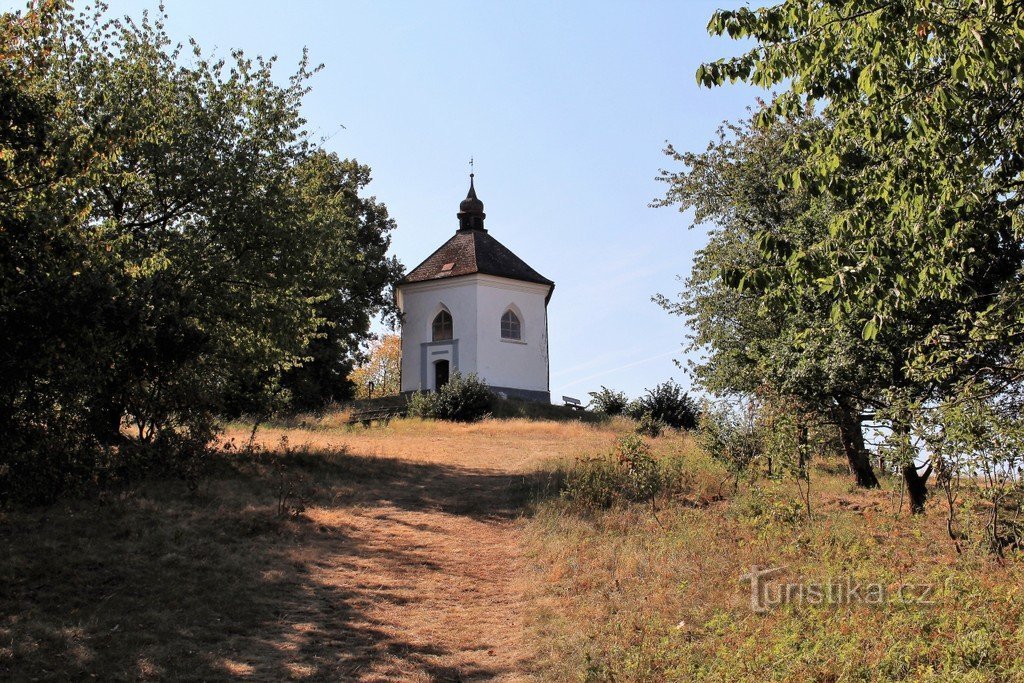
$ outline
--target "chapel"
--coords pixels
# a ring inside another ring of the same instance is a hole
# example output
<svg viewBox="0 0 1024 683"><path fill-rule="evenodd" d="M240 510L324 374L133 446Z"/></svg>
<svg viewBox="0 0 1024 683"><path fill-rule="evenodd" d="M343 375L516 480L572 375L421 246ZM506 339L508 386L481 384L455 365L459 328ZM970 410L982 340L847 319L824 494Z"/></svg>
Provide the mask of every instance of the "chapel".
<svg viewBox="0 0 1024 683"><path fill-rule="evenodd" d="M456 233L402 279L397 288L397 304L402 316L402 385L402 392L437 391L456 371L464 375L475 373L500 396L550 403L547 308L555 283L539 274L489 233L484 226L485 212L474 186L474 177L471 173L468 196L461 202Z"/></svg>

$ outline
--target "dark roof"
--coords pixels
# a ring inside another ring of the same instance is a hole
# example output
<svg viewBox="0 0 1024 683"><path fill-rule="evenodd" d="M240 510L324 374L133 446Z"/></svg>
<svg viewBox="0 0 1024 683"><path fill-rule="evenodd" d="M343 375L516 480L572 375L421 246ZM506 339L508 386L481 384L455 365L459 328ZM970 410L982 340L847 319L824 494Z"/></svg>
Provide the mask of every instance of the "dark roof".
<svg viewBox="0 0 1024 683"><path fill-rule="evenodd" d="M424 261L405 276L402 284L450 278L477 273L554 286L553 282L538 273L507 248L483 230L472 229L459 231Z"/></svg>

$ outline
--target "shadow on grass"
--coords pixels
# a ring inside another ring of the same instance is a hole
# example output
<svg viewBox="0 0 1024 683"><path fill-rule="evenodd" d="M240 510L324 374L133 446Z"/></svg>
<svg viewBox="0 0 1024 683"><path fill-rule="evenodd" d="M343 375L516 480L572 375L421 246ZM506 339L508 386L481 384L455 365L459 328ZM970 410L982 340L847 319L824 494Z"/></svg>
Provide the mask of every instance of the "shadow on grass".
<svg viewBox="0 0 1024 683"><path fill-rule="evenodd" d="M390 677L453 680L483 679L513 673L496 667L446 667L441 660L450 653L438 645L410 642L371 617L369 607L385 602L402 605L401 585L380 588L370 576L356 585L330 585L316 578L317 567L350 566L367 553L381 554L380 546L368 549L341 525L321 525L301 516L279 518L272 452L256 456L222 457L197 494L174 482L148 482L127 499L108 501L71 501L51 508L0 512L0 543L5 550L0 566L0 679L170 679L343 680L379 677L383 661ZM307 504L325 508L388 505L404 510L439 510L480 520L513 518L525 512L530 500L547 489L548 475L519 476L334 453L291 453L286 454L287 476L310 481ZM430 568L430 555L416 548L390 548L381 563Z"/></svg>

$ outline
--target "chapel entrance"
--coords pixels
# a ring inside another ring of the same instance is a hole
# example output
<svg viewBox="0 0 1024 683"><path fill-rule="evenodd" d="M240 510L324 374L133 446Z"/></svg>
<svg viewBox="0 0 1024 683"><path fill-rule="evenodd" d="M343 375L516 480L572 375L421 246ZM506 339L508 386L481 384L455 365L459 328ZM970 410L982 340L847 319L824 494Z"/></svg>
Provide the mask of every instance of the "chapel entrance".
<svg viewBox="0 0 1024 683"><path fill-rule="evenodd" d="M434 363L435 369L435 391L440 390L449 380L449 360L440 360Z"/></svg>

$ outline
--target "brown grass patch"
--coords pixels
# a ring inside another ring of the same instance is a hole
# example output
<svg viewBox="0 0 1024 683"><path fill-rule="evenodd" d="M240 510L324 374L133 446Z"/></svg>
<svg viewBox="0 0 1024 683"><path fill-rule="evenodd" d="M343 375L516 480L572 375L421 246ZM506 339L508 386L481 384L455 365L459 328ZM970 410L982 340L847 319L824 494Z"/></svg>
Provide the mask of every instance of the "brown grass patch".
<svg viewBox="0 0 1024 683"><path fill-rule="evenodd" d="M726 681L951 681L1024 681L1024 631L1020 626L1024 611L1018 588L1024 578L1024 557L1000 563L976 545L958 554L946 533L941 501L932 499L927 516L911 517L899 508L899 481L886 480L887 489L868 491L852 488L849 475L831 475L817 467L812 484L813 521L807 521L793 480L760 480L756 485L724 486L725 499L714 502L714 465L694 450L687 470L705 475L694 480L694 492L662 503L656 519L647 506L630 505L583 516L557 501L545 504L527 523L528 546L535 565L530 604L544 678L629 681L715 680ZM904 585L932 585L936 591L935 604L835 604L783 606L760 615L750 609L750 586L740 580L753 566L785 568L777 580L822 582L849 577L864 584L878 583L893 591ZM661 442L662 449L688 448L683 440L672 438ZM687 503L707 498L704 507Z"/></svg>
<svg viewBox="0 0 1024 683"><path fill-rule="evenodd" d="M399 420L384 428L351 428L324 422L307 429L266 429L256 435L265 450L252 456L226 452L195 494L176 482L148 482L127 495L100 501L71 501L45 509L0 512L0 540L6 552L0 571L0 679L369 680L520 680L532 676L534 652L525 638L519 518L542 463L608 445L614 429L570 423L535 424L513 420L461 425ZM282 459L306 510L298 516L278 517L274 459ZM234 425L224 435L225 443L245 444L250 434L246 425Z"/></svg>

